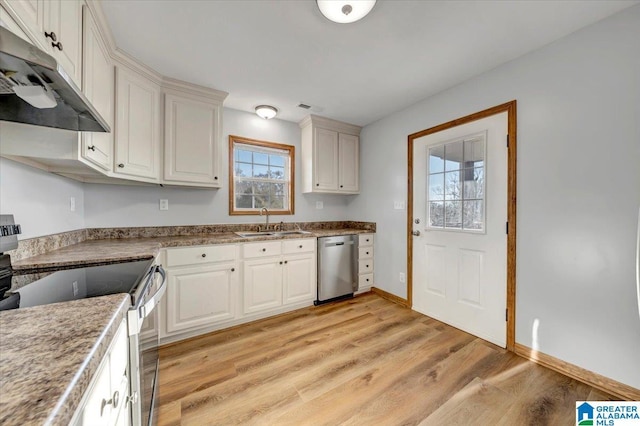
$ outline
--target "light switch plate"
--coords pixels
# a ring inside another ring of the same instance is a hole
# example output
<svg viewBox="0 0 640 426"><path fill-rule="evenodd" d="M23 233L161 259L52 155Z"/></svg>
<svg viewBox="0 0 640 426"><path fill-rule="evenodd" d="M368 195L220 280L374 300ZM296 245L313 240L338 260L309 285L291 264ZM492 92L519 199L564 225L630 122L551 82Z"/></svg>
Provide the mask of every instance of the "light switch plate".
<svg viewBox="0 0 640 426"><path fill-rule="evenodd" d="M70 197L70 211L73 212L76 210L76 202L75 197Z"/></svg>
<svg viewBox="0 0 640 426"><path fill-rule="evenodd" d="M404 210L405 208L405 202L403 201L394 201L394 209L397 210Z"/></svg>
<svg viewBox="0 0 640 426"><path fill-rule="evenodd" d="M159 209L162 210L169 210L169 206L168 199L160 199L159 202Z"/></svg>
<svg viewBox="0 0 640 426"><path fill-rule="evenodd" d="M323 201L316 201L316 209L323 209Z"/></svg>

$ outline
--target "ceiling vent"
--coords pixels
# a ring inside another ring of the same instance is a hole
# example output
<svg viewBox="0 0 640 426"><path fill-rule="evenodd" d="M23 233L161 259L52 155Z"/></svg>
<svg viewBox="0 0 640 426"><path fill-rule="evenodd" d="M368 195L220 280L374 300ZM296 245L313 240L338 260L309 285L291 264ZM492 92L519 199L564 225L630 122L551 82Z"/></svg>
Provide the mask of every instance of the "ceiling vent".
<svg viewBox="0 0 640 426"><path fill-rule="evenodd" d="M303 103L301 103L297 106L300 108L306 109L307 110L311 109L311 106Z"/></svg>

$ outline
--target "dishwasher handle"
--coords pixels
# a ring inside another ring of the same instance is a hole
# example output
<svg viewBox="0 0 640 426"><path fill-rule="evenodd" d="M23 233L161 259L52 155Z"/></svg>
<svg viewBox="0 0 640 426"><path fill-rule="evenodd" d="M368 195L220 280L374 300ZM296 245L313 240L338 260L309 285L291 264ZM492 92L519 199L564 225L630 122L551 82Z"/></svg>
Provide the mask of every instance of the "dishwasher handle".
<svg viewBox="0 0 640 426"><path fill-rule="evenodd" d="M324 242L323 246L326 247L338 246L349 245L354 245L354 241L346 241L334 242L326 241L328 242Z"/></svg>

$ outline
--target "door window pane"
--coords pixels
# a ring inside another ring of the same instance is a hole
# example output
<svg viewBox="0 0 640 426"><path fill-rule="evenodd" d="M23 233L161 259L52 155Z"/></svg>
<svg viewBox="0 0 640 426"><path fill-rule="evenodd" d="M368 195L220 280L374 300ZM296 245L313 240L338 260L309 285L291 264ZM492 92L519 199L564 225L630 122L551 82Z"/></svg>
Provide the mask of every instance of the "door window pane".
<svg viewBox="0 0 640 426"><path fill-rule="evenodd" d="M479 200L474 200L470 201L463 201L463 225L464 229L479 230L483 229L484 216L483 201Z"/></svg>
<svg viewBox="0 0 640 426"><path fill-rule="evenodd" d="M481 167L473 169L465 169L464 191L463 198L466 199L484 199L484 169Z"/></svg>
<svg viewBox="0 0 640 426"><path fill-rule="evenodd" d="M462 201L446 201L445 204L445 228L462 229Z"/></svg>
<svg viewBox="0 0 640 426"><path fill-rule="evenodd" d="M454 142L445 144L445 171L460 170L463 160L463 141Z"/></svg>
<svg viewBox="0 0 640 426"><path fill-rule="evenodd" d="M444 227L444 202L440 201L435 202L429 202L429 217L430 223L428 224L432 227L440 227L440 228Z"/></svg>
<svg viewBox="0 0 640 426"><path fill-rule="evenodd" d="M461 171L454 171L445 173L445 200L461 200L462 198L460 179Z"/></svg>
<svg viewBox="0 0 640 426"><path fill-rule="evenodd" d="M477 167L482 167L484 164L484 138L473 139L464 141L464 165L466 168Z"/></svg>
<svg viewBox="0 0 640 426"><path fill-rule="evenodd" d="M429 173L439 173L444 171L444 145L443 145L432 148L429 149Z"/></svg>
<svg viewBox="0 0 640 426"><path fill-rule="evenodd" d="M444 173L438 173L429 176L429 193L428 198L431 200L444 200Z"/></svg>

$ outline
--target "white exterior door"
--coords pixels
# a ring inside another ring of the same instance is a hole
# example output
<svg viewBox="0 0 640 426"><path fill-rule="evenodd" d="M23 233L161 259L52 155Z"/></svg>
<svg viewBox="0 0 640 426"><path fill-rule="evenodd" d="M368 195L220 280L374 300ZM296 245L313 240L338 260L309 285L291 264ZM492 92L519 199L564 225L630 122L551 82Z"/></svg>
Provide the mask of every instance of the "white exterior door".
<svg viewBox="0 0 640 426"><path fill-rule="evenodd" d="M475 335L502 347L506 347L507 241L506 229L507 212L507 113L502 113L415 139L413 151L413 163L414 235L412 259L413 271L413 309Z"/></svg>

